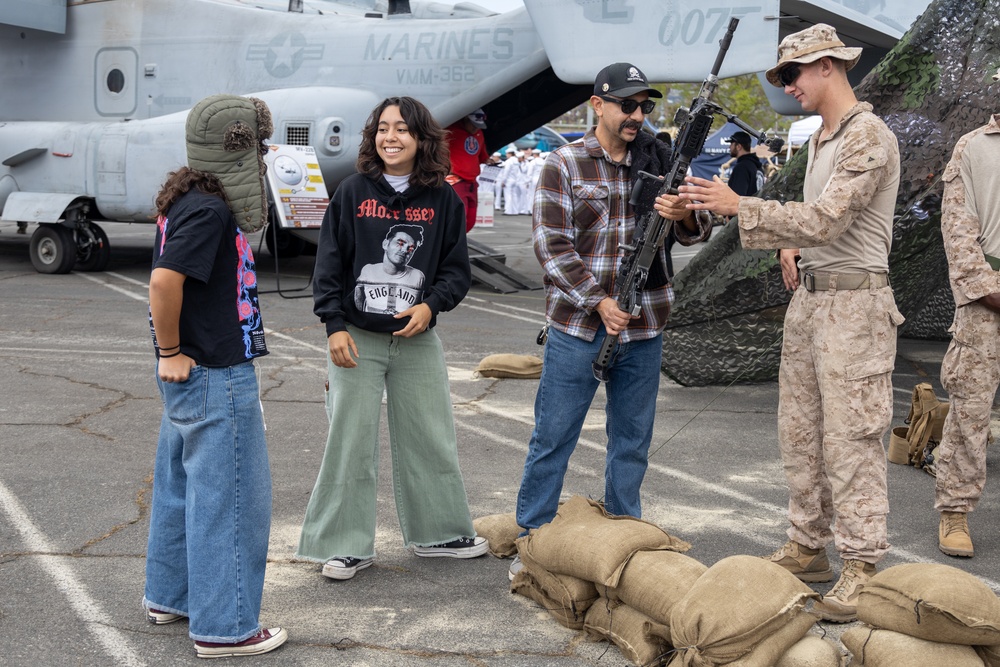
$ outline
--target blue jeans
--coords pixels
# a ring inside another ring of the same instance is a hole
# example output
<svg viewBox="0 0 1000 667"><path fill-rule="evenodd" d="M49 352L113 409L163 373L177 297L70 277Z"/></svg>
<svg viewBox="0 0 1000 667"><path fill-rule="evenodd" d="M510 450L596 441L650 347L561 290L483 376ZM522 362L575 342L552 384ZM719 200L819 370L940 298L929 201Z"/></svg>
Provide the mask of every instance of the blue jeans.
<svg viewBox="0 0 1000 667"><path fill-rule="evenodd" d="M544 352L543 370L535 401L535 423L517 501L517 522L524 530L534 529L552 520L555 516L569 459L577 443L587 413L599 384L593 375L592 363L604 340L605 331L602 325L592 343L550 328ZM606 387L607 398L606 413L607 448L604 503L608 513L641 517L639 490L648 464L647 456L652 435L660 373L662 335L652 339L622 344L617 347L609 364L610 378Z"/></svg>
<svg viewBox="0 0 1000 667"><path fill-rule="evenodd" d="M262 595L271 516L271 481L257 379L253 362L222 368L193 367L186 383L158 383L164 408L156 454L144 601L145 607L190 616L190 637L201 642L237 643L254 635L260 628L258 618Z"/></svg>

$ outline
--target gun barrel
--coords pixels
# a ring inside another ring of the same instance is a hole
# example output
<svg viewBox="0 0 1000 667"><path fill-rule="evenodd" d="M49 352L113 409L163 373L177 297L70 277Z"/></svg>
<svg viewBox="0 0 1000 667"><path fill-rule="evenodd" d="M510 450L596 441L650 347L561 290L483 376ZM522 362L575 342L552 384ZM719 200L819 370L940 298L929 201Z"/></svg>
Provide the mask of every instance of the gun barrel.
<svg viewBox="0 0 1000 667"><path fill-rule="evenodd" d="M726 32L720 42L720 49L712 69L710 77L713 79L717 78L737 26L740 18L732 17Z"/></svg>

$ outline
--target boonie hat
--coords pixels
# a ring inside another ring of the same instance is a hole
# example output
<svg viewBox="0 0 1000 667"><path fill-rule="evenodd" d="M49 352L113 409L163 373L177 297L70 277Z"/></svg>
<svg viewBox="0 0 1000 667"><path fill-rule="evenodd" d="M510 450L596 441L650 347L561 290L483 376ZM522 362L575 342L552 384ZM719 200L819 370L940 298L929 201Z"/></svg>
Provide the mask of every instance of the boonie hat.
<svg viewBox="0 0 1000 667"><path fill-rule="evenodd" d="M810 27L787 36L779 43L777 64L765 73L767 80L776 87L782 87L777 74L785 65L791 63L809 64L827 56L845 61L847 70L851 69L857 64L862 52L862 48L848 47L838 38L835 28L827 24L818 23Z"/></svg>
<svg viewBox="0 0 1000 667"><path fill-rule="evenodd" d="M658 91L650 87L644 74L636 67L629 63L614 63L602 69L596 76L593 94L597 96L608 95L624 98L643 92L648 92L650 97L661 98L662 94Z"/></svg>
<svg viewBox="0 0 1000 667"><path fill-rule="evenodd" d="M729 144L736 143L742 146L748 150L751 148L751 137L747 132L741 131L733 132L733 135L726 140Z"/></svg>
<svg viewBox="0 0 1000 667"><path fill-rule="evenodd" d="M487 116L483 109L481 108L466 116L466 117L474 126L480 129L487 129L486 120Z"/></svg>

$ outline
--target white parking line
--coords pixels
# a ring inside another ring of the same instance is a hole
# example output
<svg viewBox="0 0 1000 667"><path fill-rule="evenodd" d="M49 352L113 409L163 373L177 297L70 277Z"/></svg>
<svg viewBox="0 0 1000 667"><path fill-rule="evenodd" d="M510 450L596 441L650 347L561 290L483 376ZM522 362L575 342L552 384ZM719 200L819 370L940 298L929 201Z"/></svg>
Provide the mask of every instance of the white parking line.
<svg viewBox="0 0 1000 667"><path fill-rule="evenodd" d="M544 316L526 317L506 312L500 312L495 308L489 308L463 303L462 307L498 315L508 319L513 319L536 324L540 326L544 324Z"/></svg>
<svg viewBox="0 0 1000 667"><path fill-rule="evenodd" d="M531 309L514 306L507 304L501 304L485 299L470 296L466 296L462 303L466 305L471 302L486 304L507 310L526 313L530 315L534 315L536 320L540 317L544 320L544 313L539 313L537 309Z"/></svg>
<svg viewBox="0 0 1000 667"><path fill-rule="evenodd" d="M86 273L78 272L72 272L76 275L103 286L136 300L144 303L148 302L148 291L137 295L135 292L119 287L97 277Z"/></svg>
<svg viewBox="0 0 1000 667"><path fill-rule="evenodd" d="M49 541L33 523L13 493L0 480L0 508L20 534L27 550L42 554L32 558L30 562L37 562L55 582L56 586L66 597L77 616L83 620L88 630L99 642L116 663L133 667L141 667L145 664L132 649L124 635L109 624L109 616L91 596L73 571L71 558L61 556L47 555L55 551Z"/></svg>
<svg viewBox="0 0 1000 667"><path fill-rule="evenodd" d="M115 277L125 282L131 283L144 288L148 290L149 286L148 282L138 280L125 275L110 271L106 271L105 274L111 276Z"/></svg>

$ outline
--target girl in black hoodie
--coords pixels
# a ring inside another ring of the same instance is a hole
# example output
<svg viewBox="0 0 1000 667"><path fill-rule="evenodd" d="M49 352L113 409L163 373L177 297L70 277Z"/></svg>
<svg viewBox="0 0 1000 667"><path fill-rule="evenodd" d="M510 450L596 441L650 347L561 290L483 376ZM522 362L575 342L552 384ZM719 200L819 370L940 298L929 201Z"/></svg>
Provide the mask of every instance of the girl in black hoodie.
<svg viewBox="0 0 1000 667"><path fill-rule="evenodd" d="M324 563L323 574L334 579L349 579L374 562L379 419L383 389L386 393L396 506L405 544L419 556L469 558L486 553L486 539L475 536L459 466L447 374L440 340L433 329L438 313L452 309L464 298L471 284L463 205L445 179L449 169L446 135L425 106L411 97L388 98L374 109L362 133L357 173L344 180L335 192L323 220L317 254L314 287L314 311L325 324L329 347L329 434L324 457L307 510L297 556Z"/></svg>

